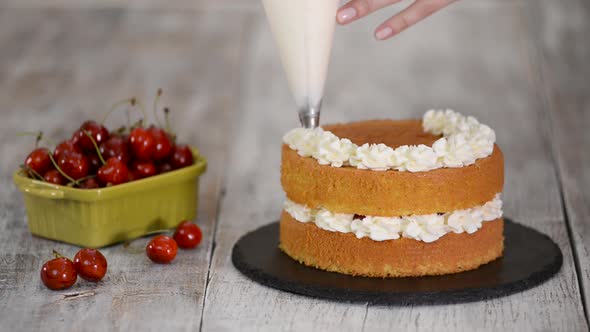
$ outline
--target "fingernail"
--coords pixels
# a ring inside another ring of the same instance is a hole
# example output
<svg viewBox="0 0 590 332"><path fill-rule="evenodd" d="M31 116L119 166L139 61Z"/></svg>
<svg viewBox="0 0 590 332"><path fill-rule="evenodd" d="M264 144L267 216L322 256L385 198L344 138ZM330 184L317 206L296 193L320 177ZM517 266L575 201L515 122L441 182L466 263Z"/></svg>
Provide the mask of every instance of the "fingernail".
<svg viewBox="0 0 590 332"><path fill-rule="evenodd" d="M354 18L355 18L357 14L356 10L352 7L350 7L345 9L338 12L337 16L339 23L345 23L350 21Z"/></svg>
<svg viewBox="0 0 590 332"><path fill-rule="evenodd" d="M388 38L392 34L393 30L389 27L385 27L378 31L377 31L375 35L376 39L381 40Z"/></svg>

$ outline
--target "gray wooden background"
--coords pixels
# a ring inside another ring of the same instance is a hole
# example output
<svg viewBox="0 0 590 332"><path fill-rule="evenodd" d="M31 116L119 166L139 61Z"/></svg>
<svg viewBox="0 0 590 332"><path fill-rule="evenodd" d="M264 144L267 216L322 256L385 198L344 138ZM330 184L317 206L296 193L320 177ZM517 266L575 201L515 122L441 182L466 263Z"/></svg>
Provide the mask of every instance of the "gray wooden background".
<svg viewBox="0 0 590 332"><path fill-rule="evenodd" d="M372 29L398 6L347 27L337 29L324 107L323 122L389 117L393 118L418 117L430 107L448 107L473 115L495 128L506 158L505 214L552 236L564 253L564 266L557 276L537 288L504 298L463 305L393 307L338 303L311 299L263 287L243 277L230 263L231 246L241 235L278 217L284 197L279 184L279 150L283 133L297 125L296 114L260 4L255 0L94 1L88 0L2 0L0 10L0 330L134 330L279 331L379 331L401 330L579 331L588 329L588 303L590 292L590 90L588 80L590 76L590 4L581 0L463 0L387 43L374 42ZM99 118L113 101L133 95L149 100L158 86L165 89L164 102L173 107L173 124L181 138L200 147L211 164L201 184L201 203L198 221L206 237L197 251L181 252L172 266L152 265L142 252L147 239L136 240L129 249L117 245L103 250L109 261L108 277L98 285L82 282L63 292L48 291L39 281L39 269L54 248L70 256L77 251L75 247L32 237L27 231L22 198L12 184L11 173L32 147L31 139L16 137L18 131L43 129L50 138L63 139L85 119Z"/></svg>

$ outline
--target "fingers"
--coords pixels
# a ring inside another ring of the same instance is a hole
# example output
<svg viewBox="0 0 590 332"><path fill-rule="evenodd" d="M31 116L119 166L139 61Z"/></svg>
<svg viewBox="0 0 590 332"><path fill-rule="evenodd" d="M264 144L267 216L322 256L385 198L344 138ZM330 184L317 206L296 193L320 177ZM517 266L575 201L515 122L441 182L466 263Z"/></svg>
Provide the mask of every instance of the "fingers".
<svg viewBox="0 0 590 332"><path fill-rule="evenodd" d="M339 9L336 17L339 24L347 24L365 16L377 10L398 2L402 0L351 0L346 4ZM324 0L317 0L322 1Z"/></svg>
<svg viewBox="0 0 590 332"><path fill-rule="evenodd" d="M404 30L437 11L445 7L456 0L416 0L414 3L402 11L392 17L380 25L375 32L375 38L379 40L383 40L391 38L393 36L398 34Z"/></svg>

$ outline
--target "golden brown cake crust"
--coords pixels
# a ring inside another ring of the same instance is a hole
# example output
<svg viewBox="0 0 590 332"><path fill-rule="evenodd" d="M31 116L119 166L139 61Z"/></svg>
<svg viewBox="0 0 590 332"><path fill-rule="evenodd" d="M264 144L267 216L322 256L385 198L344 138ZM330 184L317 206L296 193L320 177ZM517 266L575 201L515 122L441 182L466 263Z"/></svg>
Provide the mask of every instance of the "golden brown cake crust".
<svg viewBox="0 0 590 332"><path fill-rule="evenodd" d="M333 212L377 216L398 216L416 214L427 214L452 211L482 205L494 198L495 194L502 192L504 177L504 163L502 151L495 145L493 153L488 157L477 160L475 164L459 168L444 168L415 173L410 172L361 170L350 166L337 168L326 165L319 165L316 159L302 157L284 144L282 150L281 183L288 198L297 203L313 207L323 207ZM424 132L418 120L395 121L389 120L374 120L324 127L342 138L349 138L357 145L382 142L394 148L401 145L412 144L431 144L439 137Z"/></svg>
<svg viewBox="0 0 590 332"><path fill-rule="evenodd" d="M503 251L503 219L498 219L484 223L482 228L473 234L462 233L460 234L450 233L431 243L427 243L407 238L384 241L374 241L368 238L357 239L353 233L332 232L321 229L314 224L299 222L283 211L280 223L280 248L288 255L303 264L324 270L353 275L376 277L391 277L437 275L461 272L474 269L501 256Z"/></svg>

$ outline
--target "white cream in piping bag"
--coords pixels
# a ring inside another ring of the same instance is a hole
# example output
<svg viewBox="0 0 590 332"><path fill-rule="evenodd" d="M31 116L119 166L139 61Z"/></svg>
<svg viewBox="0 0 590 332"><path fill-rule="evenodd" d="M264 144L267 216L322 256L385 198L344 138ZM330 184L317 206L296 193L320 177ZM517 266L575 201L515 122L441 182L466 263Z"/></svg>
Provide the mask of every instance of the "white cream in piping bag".
<svg viewBox="0 0 590 332"><path fill-rule="evenodd" d="M422 124L425 131L435 135L443 135L431 146L421 145L401 146L394 149L383 144L365 144L359 147L346 138L340 138L328 131L318 128L313 129L297 128L290 131L283 137L284 143L304 157L313 157L322 165L329 165L333 167L351 166L361 169L383 171L392 169L400 171L418 172L427 171L439 168L456 168L473 164L477 159L484 158L492 154L496 138L495 133L489 126L480 123L473 117L467 117L451 110L429 110L423 117Z"/></svg>
<svg viewBox="0 0 590 332"><path fill-rule="evenodd" d="M316 127L319 123L319 116L332 45L336 14L339 0L262 0L265 10L275 41L277 45L290 87L300 114L300 120L305 127Z"/></svg>
<svg viewBox="0 0 590 332"><path fill-rule="evenodd" d="M357 238L368 237L374 241L394 240L402 237L409 238L429 243L437 240L448 233L474 233L482 227L482 223L502 217L502 201L499 193L493 199L483 205L467 209L454 211L443 214L414 215L395 217L366 216L361 219L355 219L353 214L334 213L324 208L312 209L304 205L299 204L287 199L284 208L294 219L300 222L313 222L319 227L328 231L346 233L354 233Z"/></svg>

